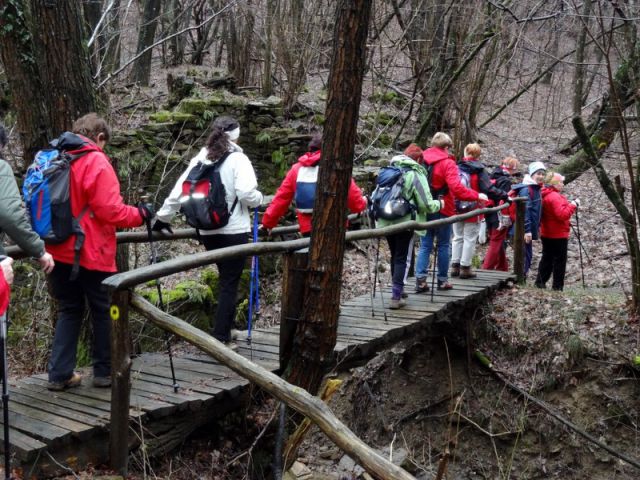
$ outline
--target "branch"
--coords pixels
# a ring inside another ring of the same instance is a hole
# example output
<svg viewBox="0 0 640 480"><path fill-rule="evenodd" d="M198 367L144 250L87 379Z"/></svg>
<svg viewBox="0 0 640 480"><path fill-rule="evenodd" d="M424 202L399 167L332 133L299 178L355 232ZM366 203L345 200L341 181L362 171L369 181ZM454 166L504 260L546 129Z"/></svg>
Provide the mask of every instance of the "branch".
<svg viewBox="0 0 640 480"><path fill-rule="evenodd" d="M113 6L115 2L115 0L111 0L109 4L103 13L96 26L88 42L87 46L90 48L98 34L100 28L106 16Z"/></svg>
<svg viewBox="0 0 640 480"><path fill-rule="evenodd" d="M414 477L401 468L395 465L369 447L338 419L324 402L298 386L292 385L266 369L252 362L226 347L219 341L180 319L161 311L138 295L132 295L131 306L161 328L173 333L211 356L232 370L270 393L311 420L339 447L369 472L379 478L403 480L415 480Z"/></svg>
<svg viewBox="0 0 640 480"><path fill-rule="evenodd" d="M198 29L204 26L228 9L229 9L237 3L237 0L233 0L219 11L213 14L198 25L186 28L157 41L143 50L133 57L116 71L108 75L103 81L98 84L97 88L101 88L114 77L121 73L126 68L147 52L159 45L167 41L188 31Z"/></svg>

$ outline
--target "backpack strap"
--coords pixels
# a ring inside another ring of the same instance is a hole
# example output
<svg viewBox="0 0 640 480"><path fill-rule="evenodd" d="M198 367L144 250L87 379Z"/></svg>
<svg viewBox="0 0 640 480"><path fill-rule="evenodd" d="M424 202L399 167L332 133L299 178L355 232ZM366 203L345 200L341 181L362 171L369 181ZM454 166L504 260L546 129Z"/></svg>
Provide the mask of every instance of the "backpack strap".
<svg viewBox="0 0 640 480"><path fill-rule="evenodd" d="M71 282L76 279L79 273L79 266L81 250L85 240L86 236L80 225L80 221L85 214L89 211L89 205L86 205L81 211L79 215L72 220L73 224L73 232L75 233L76 237L74 244L74 260L70 277Z"/></svg>
<svg viewBox="0 0 640 480"><path fill-rule="evenodd" d="M213 163L213 166L215 170L219 170L224 162L230 155L230 154L234 152L228 151L225 154ZM238 199L237 194L230 210L229 211L229 216L231 216L238 202Z"/></svg>

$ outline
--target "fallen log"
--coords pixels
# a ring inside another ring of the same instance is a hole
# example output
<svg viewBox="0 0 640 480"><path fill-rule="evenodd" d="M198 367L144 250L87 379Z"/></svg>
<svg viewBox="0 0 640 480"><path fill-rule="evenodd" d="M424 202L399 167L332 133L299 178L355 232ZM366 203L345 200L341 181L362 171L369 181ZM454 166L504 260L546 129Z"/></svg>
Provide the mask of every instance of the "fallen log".
<svg viewBox="0 0 640 480"><path fill-rule="evenodd" d="M205 352L234 371L270 393L311 420L340 448L371 474L380 479L415 480L414 477L401 468L395 465L369 447L335 416L328 406L317 397L313 396L303 389L290 384L274 374L227 348L220 342L198 329L178 318L163 312L138 295L134 293L131 298L131 306L159 327L176 335Z"/></svg>

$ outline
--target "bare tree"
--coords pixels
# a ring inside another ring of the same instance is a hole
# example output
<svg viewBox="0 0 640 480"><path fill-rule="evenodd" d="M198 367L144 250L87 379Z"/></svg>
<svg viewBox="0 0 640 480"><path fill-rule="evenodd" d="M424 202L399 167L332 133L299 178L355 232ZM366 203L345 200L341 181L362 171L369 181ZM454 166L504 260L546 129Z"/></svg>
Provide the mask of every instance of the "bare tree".
<svg viewBox="0 0 640 480"><path fill-rule="evenodd" d="M153 44L159 20L160 9L162 4L161 0L144 0L137 45L137 54L141 54L134 64L131 74L131 80L143 86L148 86L150 78L152 56L153 50L147 48Z"/></svg>

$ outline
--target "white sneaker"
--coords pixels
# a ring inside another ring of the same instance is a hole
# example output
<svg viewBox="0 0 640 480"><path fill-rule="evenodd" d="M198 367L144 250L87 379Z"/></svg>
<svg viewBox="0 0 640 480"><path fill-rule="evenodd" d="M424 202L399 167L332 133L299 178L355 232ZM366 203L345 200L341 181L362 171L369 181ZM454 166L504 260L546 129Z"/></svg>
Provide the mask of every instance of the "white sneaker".
<svg viewBox="0 0 640 480"><path fill-rule="evenodd" d="M245 330L231 329L230 334L230 339L233 340L237 340L242 338L246 338L247 334L247 330Z"/></svg>

